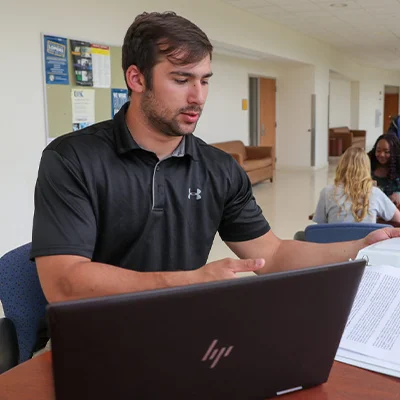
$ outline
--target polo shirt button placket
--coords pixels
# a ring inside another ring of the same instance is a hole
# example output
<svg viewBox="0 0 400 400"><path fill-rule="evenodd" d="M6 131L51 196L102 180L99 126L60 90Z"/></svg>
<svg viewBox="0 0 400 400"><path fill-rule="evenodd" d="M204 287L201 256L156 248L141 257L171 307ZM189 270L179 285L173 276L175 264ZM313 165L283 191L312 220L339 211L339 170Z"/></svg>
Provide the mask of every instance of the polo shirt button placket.
<svg viewBox="0 0 400 400"><path fill-rule="evenodd" d="M164 178L159 163L154 167L155 174L154 172L153 181L153 211L154 209L158 210L162 210L164 206L163 180Z"/></svg>

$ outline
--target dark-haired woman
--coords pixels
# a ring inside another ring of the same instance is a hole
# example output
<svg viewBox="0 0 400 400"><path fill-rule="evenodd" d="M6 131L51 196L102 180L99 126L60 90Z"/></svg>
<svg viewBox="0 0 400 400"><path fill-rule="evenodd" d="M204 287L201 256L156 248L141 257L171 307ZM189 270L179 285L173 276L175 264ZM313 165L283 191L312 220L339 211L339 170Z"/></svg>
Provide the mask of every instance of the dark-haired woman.
<svg viewBox="0 0 400 400"><path fill-rule="evenodd" d="M368 153L371 163L371 171L372 179L376 181L377 185L399 208L400 204L400 141L394 134L390 133L379 136L372 150Z"/></svg>

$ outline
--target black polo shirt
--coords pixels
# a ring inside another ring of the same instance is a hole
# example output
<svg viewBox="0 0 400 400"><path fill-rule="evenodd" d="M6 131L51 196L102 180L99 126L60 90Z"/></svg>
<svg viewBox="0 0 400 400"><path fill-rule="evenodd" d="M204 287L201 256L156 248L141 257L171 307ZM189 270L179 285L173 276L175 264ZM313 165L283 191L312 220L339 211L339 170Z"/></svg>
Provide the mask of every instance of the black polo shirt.
<svg viewBox="0 0 400 400"><path fill-rule="evenodd" d="M247 175L231 156L205 143L193 135L186 136L182 145L169 157L160 161L154 153L144 150L133 140L125 121L126 106L111 120L99 123L82 130L59 137L48 145L42 155L35 192L35 208L31 257L66 254L83 256L95 261L138 271L165 271L197 269L206 263L217 230L224 241L244 241L256 238L266 233L270 228L254 198Z"/></svg>

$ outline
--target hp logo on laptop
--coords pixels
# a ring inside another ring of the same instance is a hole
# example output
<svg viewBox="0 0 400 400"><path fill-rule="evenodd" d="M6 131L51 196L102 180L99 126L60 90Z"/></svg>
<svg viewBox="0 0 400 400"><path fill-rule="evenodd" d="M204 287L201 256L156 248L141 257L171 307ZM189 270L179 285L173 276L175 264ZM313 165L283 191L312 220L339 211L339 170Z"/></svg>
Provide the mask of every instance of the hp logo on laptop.
<svg viewBox="0 0 400 400"><path fill-rule="evenodd" d="M217 344L218 340L214 340L211 344L203 357L201 361L204 362L210 360L208 361L213 361L210 366L210 369L213 369L218 363L222 357L228 357L232 351L234 347L234 346L227 347L223 347L219 349L215 348Z"/></svg>

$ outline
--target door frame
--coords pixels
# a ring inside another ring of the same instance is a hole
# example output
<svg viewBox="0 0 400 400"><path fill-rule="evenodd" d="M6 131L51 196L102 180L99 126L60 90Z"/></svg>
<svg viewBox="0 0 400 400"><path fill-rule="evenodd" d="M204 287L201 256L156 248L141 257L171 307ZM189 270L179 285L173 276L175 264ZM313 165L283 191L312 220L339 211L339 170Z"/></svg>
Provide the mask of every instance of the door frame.
<svg viewBox="0 0 400 400"><path fill-rule="evenodd" d="M248 86L249 109L248 110L248 133L249 145L259 146L260 142L260 77L251 75L249 75L247 80ZM256 91L255 95L257 106L257 119L256 124L257 128L256 136L257 137L253 138L252 127L252 115L250 110L251 104L252 95L251 90L252 86L250 82L251 79L256 79L257 83L256 84ZM254 141L251 139L255 139Z"/></svg>
<svg viewBox="0 0 400 400"><path fill-rule="evenodd" d="M257 79L257 108L258 106L257 114L258 118L257 125L257 142L256 146L259 146L261 140L260 138L261 134L260 125L260 79L267 79L274 80L276 88L275 105L275 119L276 123L275 136L275 143L274 154L275 160L274 165L276 164L277 144L277 136L278 118L277 119L278 112L278 86L277 84L279 79L275 76L269 76L257 74L249 74L247 79L248 91L248 97L250 100L250 78L254 78ZM251 115L249 111L248 124L248 131L249 144L251 139L251 130L250 132L251 124Z"/></svg>
<svg viewBox="0 0 400 400"><path fill-rule="evenodd" d="M398 99L398 106L397 115L399 115L400 113L400 84L399 86L393 85L384 85L383 96L383 118L382 129L383 133L387 133L385 131L385 121L386 117L385 113L386 109L386 96L391 94L393 95L397 95ZM386 91L388 87L397 88L397 93L391 93Z"/></svg>

